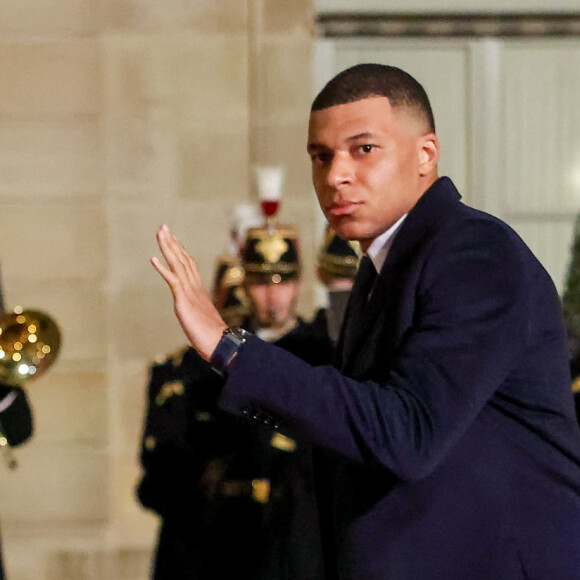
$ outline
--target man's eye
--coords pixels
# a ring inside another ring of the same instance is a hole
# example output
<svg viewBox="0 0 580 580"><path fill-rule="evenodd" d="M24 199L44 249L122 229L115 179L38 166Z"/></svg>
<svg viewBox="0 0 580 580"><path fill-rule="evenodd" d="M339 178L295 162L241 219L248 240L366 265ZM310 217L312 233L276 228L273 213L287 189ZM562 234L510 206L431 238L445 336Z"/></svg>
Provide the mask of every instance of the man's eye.
<svg viewBox="0 0 580 580"><path fill-rule="evenodd" d="M368 144L363 144L365 145L361 145L360 148L363 153L369 153L374 149L374 145Z"/></svg>
<svg viewBox="0 0 580 580"><path fill-rule="evenodd" d="M318 153L312 157L313 162L316 162L320 164L325 164L329 162L331 157L329 154L325 153Z"/></svg>

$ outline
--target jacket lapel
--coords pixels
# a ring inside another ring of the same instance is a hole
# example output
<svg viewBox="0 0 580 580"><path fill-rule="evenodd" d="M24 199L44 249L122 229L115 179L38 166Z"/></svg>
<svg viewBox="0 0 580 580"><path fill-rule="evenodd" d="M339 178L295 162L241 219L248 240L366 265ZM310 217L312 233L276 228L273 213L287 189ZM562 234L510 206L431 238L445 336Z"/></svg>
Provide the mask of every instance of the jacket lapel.
<svg viewBox="0 0 580 580"><path fill-rule="evenodd" d="M342 369L351 364L358 350L364 346L366 338L375 324L382 324L384 319L393 320L400 293L404 284L401 274L407 265L411 263L417 250L439 221L447 212L448 208L459 201L460 196L450 179L442 176L424 194L407 216L395 238L376 282L371 296L366 306L359 310L356 306L361 300L361 285L357 276L346 313L337 350L340 356L339 365Z"/></svg>

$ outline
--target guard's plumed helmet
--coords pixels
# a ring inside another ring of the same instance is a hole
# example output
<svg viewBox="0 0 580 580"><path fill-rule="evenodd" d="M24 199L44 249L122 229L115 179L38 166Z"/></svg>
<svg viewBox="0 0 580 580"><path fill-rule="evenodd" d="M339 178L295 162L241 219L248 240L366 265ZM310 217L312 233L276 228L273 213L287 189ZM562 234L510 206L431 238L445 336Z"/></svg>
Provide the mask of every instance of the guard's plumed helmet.
<svg viewBox="0 0 580 580"><path fill-rule="evenodd" d="M253 227L248 230L242 254L242 265L244 269L247 282L270 284L299 279L301 272L301 263L298 232L294 226L274 225L265 225L261 227Z"/></svg>
<svg viewBox="0 0 580 580"><path fill-rule="evenodd" d="M301 263L298 231L294 226L284 225L278 225L276 218L279 210L284 171L282 166L256 166L254 169L256 178L258 195L263 215L263 225L249 228L244 241L241 260L248 283L272 284L299 279L301 272Z"/></svg>
<svg viewBox="0 0 580 580"><path fill-rule="evenodd" d="M244 319L249 313L248 301L243 287L244 275L244 271L238 262L236 256L225 254L218 257L216 264L213 285L213 300L216 307L222 316L226 321L234 319Z"/></svg>

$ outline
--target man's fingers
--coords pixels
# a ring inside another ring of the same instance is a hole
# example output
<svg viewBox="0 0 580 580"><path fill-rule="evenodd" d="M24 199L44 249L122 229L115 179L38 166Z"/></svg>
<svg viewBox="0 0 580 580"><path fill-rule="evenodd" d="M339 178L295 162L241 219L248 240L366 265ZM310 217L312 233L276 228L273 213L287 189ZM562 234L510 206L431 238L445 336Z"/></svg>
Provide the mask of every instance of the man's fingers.
<svg viewBox="0 0 580 580"><path fill-rule="evenodd" d="M193 287L200 287L202 283L196 263L190 256L181 242L171 233L165 224L158 231L157 238L160 249L170 269L184 282Z"/></svg>
<svg viewBox="0 0 580 580"><path fill-rule="evenodd" d="M154 267L167 283L171 286L172 282L174 278L174 274L163 265L160 260L156 257L152 257L151 262Z"/></svg>
<svg viewBox="0 0 580 580"><path fill-rule="evenodd" d="M178 275L181 268L181 263L178 256L178 249L176 246L174 239L170 234L166 226L162 226L157 233L157 240L159 248L170 270Z"/></svg>
<svg viewBox="0 0 580 580"><path fill-rule="evenodd" d="M182 284L178 276L176 276L173 272L163 265L161 261L156 257L152 257L151 262L152 264L162 277L168 285L174 297L174 300L178 300L178 296L184 296L184 289Z"/></svg>
<svg viewBox="0 0 580 580"><path fill-rule="evenodd" d="M167 229L167 233L175 246L176 252L179 256L180 261L184 270L191 284L198 286L202 286L202 281L195 260L191 257L182 243Z"/></svg>
<svg viewBox="0 0 580 580"><path fill-rule="evenodd" d="M173 295L174 309L176 316L192 346L199 352L202 357L208 360L213 352L226 326L212 302L202 283L196 263L189 255L181 243L174 237L166 226L162 226L157 233L157 241L165 262L156 257L151 257L151 263L169 286Z"/></svg>

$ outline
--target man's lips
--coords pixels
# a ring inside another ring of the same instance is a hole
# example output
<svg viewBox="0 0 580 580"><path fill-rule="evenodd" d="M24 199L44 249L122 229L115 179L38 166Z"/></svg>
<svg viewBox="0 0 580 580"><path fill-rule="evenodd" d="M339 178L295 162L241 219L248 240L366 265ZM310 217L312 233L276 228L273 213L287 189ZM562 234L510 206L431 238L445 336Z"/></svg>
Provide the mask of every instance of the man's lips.
<svg viewBox="0 0 580 580"><path fill-rule="evenodd" d="M349 215L355 211L359 204L358 202L346 201L331 204L328 208L329 214L336 216Z"/></svg>

